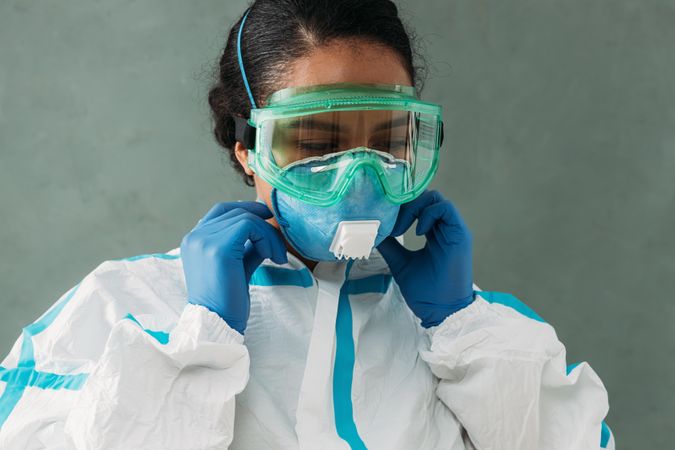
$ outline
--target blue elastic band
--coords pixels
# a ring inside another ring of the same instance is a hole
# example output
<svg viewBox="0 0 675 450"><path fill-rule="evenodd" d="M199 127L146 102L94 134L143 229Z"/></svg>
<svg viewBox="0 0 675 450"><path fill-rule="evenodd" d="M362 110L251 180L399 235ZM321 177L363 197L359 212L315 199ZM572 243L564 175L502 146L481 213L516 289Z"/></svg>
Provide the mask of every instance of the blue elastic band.
<svg viewBox="0 0 675 450"><path fill-rule="evenodd" d="M249 97L251 104L253 108L257 108L256 104L249 85L244 67L241 50L241 37L243 28L247 17L250 11L250 7L246 12L241 22L237 38L237 49L238 61L243 81Z"/></svg>

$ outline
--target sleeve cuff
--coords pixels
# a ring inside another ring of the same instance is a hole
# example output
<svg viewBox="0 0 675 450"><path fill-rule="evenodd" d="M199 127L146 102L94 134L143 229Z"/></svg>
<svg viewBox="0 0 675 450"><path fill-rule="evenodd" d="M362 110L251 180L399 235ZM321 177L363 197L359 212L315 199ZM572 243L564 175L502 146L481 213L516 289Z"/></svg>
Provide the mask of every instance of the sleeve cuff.
<svg viewBox="0 0 675 450"><path fill-rule="evenodd" d="M187 303L173 332L185 332L192 336L195 340L227 344L243 344L244 338L242 334L232 328L219 316L204 306Z"/></svg>
<svg viewBox="0 0 675 450"><path fill-rule="evenodd" d="M474 293L474 299L472 303L447 317L439 324L425 329L428 336L432 339L437 335L455 335L467 320L474 317L485 313L488 308L488 303L483 299Z"/></svg>

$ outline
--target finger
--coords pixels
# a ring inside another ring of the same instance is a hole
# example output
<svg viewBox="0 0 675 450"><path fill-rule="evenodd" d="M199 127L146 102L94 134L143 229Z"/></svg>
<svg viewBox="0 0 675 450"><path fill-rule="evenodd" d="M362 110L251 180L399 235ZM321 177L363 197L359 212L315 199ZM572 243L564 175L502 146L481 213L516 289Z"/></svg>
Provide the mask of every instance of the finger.
<svg viewBox="0 0 675 450"><path fill-rule="evenodd" d="M407 249L399 242L393 236L389 236L382 241L377 247L378 251L381 253L388 265L392 274L397 273L405 265L409 258L411 251Z"/></svg>
<svg viewBox="0 0 675 450"><path fill-rule="evenodd" d="M261 218L251 213L245 212L228 221L228 228L230 226L239 228L239 233L235 233L235 239L240 246L245 246L247 240L251 242L256 251L263 259L268 258L278 264L284 264L288 262L286 248L278 230Z"/></svg>
<svg viewBox="0 0 675 450"><path fill-rule="evenodd" d="M231 253L227 256L239 259L244 257L245 245L249 240L256 247L256 251L264 258L269 258L279 265L287 263L287 254L285 245L278 231L262 218L242 208L235 208L203 224L196 232L210 236L210 239L215 239L215 246L231 248Z"/></svg>
<svg viewBox="0 0 675 450"><path fill-rule="evenodd" d="M197 236L202 241L208 243L208 247L220 252L225 258L242 259L243 257L245 243L249 240L258 240L262 239L263 235L256 226L255 220L263 220L241 209L234 209L210 220L190 234ZM270 254L270 251L265 251L266 255Z"/></svg>
<svg viewBox="0 0 675 450"><path fill-rule="evenodd" d="M212 234L217 234L221 232L222 225L223 223L232 224L241 219L259 221L265 223L265 217L261 217L252 212L249 211L245 208L236 207L210 219L202 223L198 228L202 231ZM232 220L236 218L238 220Z"/></svg>
<svg viewBox="0 0 675 450"><path fill-rule="evenodd" d="M424 234L428 241L436 241L447 246L462 243L470 239L470 234L467 227L458 211L451 202L446 200L430 206L423 211L418 223L416 233L419 235Z"/></svg>
<svg viewBox="0 0 675 450"><path fill-rule="evenodd" d="M262 257L257 251L251 241L246 241L245 247L243 261L246 279L247 283L250 282L252 275L255 271L258 268L265 258Z"/></svg>
<svg viewBox="0 0 675 450"><path fill-rule="evenodd" d="M462 228L466 227L458 211L452 203L448 200L444 200L429 206L423 210L419 218L416 230L416 235L426 234L432 227L438 223L448 226L454 226Z"/></svg>
<svg viewBox="0 0 675 450"><path fill-rule="evenodd" d="M223 202L215 204L207 213L207 214L200 219L197 225L201 225L234 209L240 208L252 213L264 219L270 219L273 215L265 203L250 201L239 201L237 202Z"/></svg>
<svg viewBox="0 0 675 450"><path fill-rule="evenodd" d="M265 258L269 258L274 262L278 264L284 264L288 263L287 253L286 248L277 230L266 222L262 222L270 228L264 227L263 233L271 233L264 238L270 243L268 255L268 247L261 242L256 242L249 240L243 245L245 246L243 261L247 282L250 281L251 276L260 265Z"/></svg>
<svg viewBox="0 0 675 450"><path fill-rule="evenodd" d="M256 223L267 242L269 242L271 254L269 257L272 261L278 264L284 264L288 263L287 250L279 231L274 227L262 219L256 217ZM255 242L253 242L254 246Z"/></svg>
<svg viewBox="0 0 675 450"><path fill-rule="evenodd" d="M229 224L229 226L237 222L241 219L249 216L254 217L258 217L243 208L236 207L228 211L223 212L221 215L215 216L201 224L200 230L212 233L219 233L224 224Z"/></svg>
<svg viewBox="0 0 675 450"><path fill-rule="evenodd" d="M436 191L426 191L418 197L410 202L406 203L401 206L397 220L390 235L397 236L401 235L407 231L415 220L416 220L424 209L428 206L443 200L443 197Z"/></svg>
<svg viewBox="0 0 675 450"><path fill-rule="evenodd" d="M264 259L269 258L276 263L279 264L287 263L288 261L284 252L283 260L277 256L275 256L278 252L274 250L273 251L274 245L269 245L270 241L258 241L248 240L244 246L245 250L244 251L243 262L245 274L247 282L250 281L251 276L264 260Z"/></svg>

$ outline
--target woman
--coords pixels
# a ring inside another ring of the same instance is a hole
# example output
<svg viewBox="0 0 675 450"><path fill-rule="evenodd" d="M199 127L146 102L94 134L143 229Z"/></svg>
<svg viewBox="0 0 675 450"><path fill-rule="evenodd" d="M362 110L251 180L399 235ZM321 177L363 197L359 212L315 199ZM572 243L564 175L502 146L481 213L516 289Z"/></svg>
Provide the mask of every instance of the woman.
<svg viewBox="0 0 675 450"><path fill-rule="evenodd" d="M0 370L0 448L15 449L293 449L594 449L615 447L604 419L608 409L607 395L600 379L586 363L566 367L565 350L552 328L526 306L508 294L481 291L472 283L471 236L457 210L437 192L425 190L434 174L443 137L440 106L418 100L414 89L419 87L409 38L391 1L257 0L231 30L219 66L219 80L209 94L217 138L248 183L255 186L258 202L217 203L184 238L179 250L102 263L33 324L26 327ZM408 251L397 239L415 222L428 243L419 251Z"/></svg>

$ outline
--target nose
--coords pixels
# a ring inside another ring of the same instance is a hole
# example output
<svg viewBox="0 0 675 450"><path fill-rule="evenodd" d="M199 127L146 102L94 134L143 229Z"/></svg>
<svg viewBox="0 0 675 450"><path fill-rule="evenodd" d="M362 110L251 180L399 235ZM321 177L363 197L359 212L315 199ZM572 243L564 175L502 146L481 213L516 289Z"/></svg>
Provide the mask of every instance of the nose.
<svg viewBox="0 0 675 450"><path fill-rule="evenodd" d="M377 172L368 164L363 164L356 169L350 182L350 186L348 190L352 194L366 197L367 195L378 194L383 194L382 189Z"/></svg>
<svg viewBox="0 0 675 450"><path fill-rule="evenodd" d="M349 115L349 119L351 122L351 130L348 147L351 148L365 147L369 144L368 121L368 112L364 111L358 111Z"/></svg>

